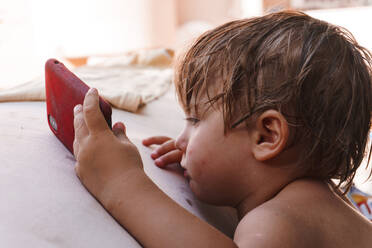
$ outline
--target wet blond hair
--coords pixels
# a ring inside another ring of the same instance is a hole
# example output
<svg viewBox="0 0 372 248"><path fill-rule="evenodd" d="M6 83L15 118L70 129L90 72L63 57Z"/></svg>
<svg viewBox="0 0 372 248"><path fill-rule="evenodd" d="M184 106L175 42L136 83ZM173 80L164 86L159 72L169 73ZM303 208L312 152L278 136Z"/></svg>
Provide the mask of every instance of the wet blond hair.
<svg viewBox="0 0 372 248"><path fill-rule="evenodd" d="M242 123L247 123L251 117L270 109L275 109L285 116L290 126L292 140L288 146L303 144L301 166L306 176L323 180L338 179L342 185L350 186L357 170L365 155L371 116L371 54L357 43L351 34L345 29L311 17L301 12L283 11L259 17L232 21L209 31L200 36L178 62L175 72L175 83L179 101L186 112L191 110L198 111L198 106L205 105L210 106L218 104L223 112L225 133ZM201 96L207 94L208 101L201 102ZM215 94L216 87L220 90Z"/></svg>

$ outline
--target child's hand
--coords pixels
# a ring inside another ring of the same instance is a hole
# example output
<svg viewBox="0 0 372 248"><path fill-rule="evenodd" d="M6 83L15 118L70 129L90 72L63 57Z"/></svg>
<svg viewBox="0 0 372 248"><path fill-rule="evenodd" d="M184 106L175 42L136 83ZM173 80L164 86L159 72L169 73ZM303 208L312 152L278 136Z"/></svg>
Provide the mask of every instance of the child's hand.
<svg viewBox="0 0 372 248"><path fill-rule="evenodd" d="M81 181L85 186L120 224L128 230L145 247L194 247L196 243L198 247L236 247L230 239L180 206L165 194L147 177L142 168L142 162L137 149L126 136L124 124L116 123L111 132L99 108L99 98L96 90L90 90L85 97L83 105L75 109L74 127L75 129L74 154L77 161L76 166L76 172ZM157 150L159 158L164 158L164 165L173 162L179 162L182 156L181 151L177 150L173 140L163 137L152 137L143 141L144 145L160 144Z"/></svg>
<svg viewBox="0 0 372 248"><path fill-rule="evenodd" d="M182 158L182 151L177 148L175 144L175 140L165 136L155 136L144 139L142 142L144 146L149 146L153 144L161 145L158 147L152 152L151 156L154 160L155 158L155 163L158 167L163 168L167 165L169 164L176 163L180 163Z"/></svg>
<svg viewBox="0 0 372 248"><path fill-rule="evenodd" d="M138 175L138 171L143 172L142 167L142 162L138 151L134 144L130 142L125 133L125 126L119 122L115 124L111 132L99 108L99 97L96 89L91 90L86 94L83 105L77 105L74 110L74 120L75 138L73 148L75 157L77 161L75 169L78 176L87 189L103 204L114 187L118 187L118 184L133 177L133 172Z"/></svg>

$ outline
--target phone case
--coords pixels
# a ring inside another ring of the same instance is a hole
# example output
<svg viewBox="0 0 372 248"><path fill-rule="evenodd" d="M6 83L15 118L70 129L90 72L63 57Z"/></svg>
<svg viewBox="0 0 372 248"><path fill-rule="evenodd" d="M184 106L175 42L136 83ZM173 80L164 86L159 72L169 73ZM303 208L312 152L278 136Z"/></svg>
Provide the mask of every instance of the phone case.
<svg viewBox="0 0 372 248"><path fill-rule="evenodd" d="M45 65L45 80L46 96L47 118L50 129L72 154L73 152L74 130L74 124L73 126L74 119L73 108L78 104L83 104L84 99L86 92L91 88L81 80L64 66L64 64L55 59L49 59ZM102 97L99 97L99 102L100 108L108 125L111 130L111 118L112 110L110 104L105 101Z"/></svg>

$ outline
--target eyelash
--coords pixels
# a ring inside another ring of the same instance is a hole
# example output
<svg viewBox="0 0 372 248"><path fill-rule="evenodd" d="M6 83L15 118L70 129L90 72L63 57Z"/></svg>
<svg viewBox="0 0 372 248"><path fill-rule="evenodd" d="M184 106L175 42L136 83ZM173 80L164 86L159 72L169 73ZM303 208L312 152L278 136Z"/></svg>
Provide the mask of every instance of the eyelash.
<svg viewBox="0 0 372 248"><path fill-rule="evenodd" d="M196 118L190 117L187 118L185 118L186 121L192 123L194 125L200 121Z"/></svg>

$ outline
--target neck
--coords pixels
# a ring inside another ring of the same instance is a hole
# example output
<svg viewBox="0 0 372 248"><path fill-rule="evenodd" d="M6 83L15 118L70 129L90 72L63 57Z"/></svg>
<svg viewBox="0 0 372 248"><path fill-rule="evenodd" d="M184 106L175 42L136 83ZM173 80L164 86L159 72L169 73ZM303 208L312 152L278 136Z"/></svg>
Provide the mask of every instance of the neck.
<svg viewBox="0 0 372 248"><path fill-rule="evenodd" d="M253 209L271 200L290 184L300 178L305 177L302 171L297 169L298 167L297 163L299 154L296 148L292 148L281 154L280 158L273 159L268 163L262 162L253 168L256 172L253 177L251 175L251 166L245 177L250 179L246 186L247 190L241 199L239 203L235 206L237 210L239 219L240 220ZM251 186L255 185L255 187Z"/></svg>
<svg viewBox="0 0 372 248"><path fill-rule="evenodd" d="M261 185L253 192L255 193L247 194L235 207L237 210L239 220L240 220L253 209L271 200L272 199L284 189L288 184L292 183L295 179L291 179L293 180L284 180L276 182L272 182L269 184L265 184L265 186Z"/></svg>

